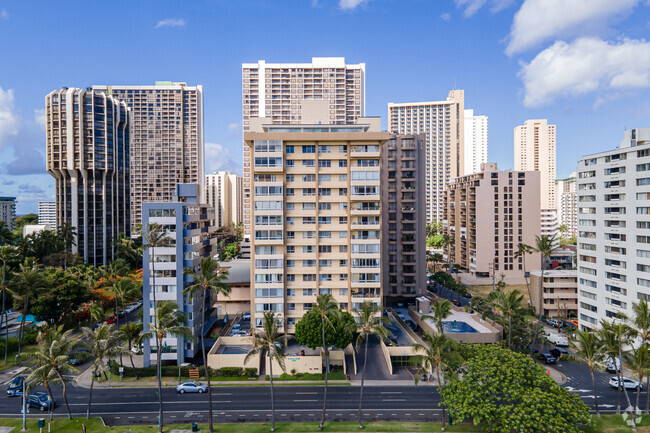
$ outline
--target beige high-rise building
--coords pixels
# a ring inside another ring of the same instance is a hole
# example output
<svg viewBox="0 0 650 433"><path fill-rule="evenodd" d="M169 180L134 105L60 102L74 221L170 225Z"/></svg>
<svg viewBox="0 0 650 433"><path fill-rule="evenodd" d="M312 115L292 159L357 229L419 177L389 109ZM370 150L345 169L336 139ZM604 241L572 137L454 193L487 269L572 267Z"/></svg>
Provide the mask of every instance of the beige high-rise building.
<svg viewBox="0 0 650 433"><path fill-rule="evenodd" d="M130 160L131 178L131 222L133 227L142 223L142 202L170 202L174 200L174 195L177 184L186 183L198 184L202 190L204 181L203 89L201 85L191 86L181 82L158 81L153 85L96 85L92 89L104 92L126 102L131 109L131 156Z"/></svg>
<svg viewBox="0 0 650 433"><path fill-rule="evenodd" d="M451 253L452 264L456 264L467 270L472 274L481 277L492 276L493 269L497 279L504 273L506 278L524 278L522 258L515 258L519 243L534 245L536 236L541 233L539 171L498 171L496 163L485 163L479 173L458 177L449 183L446 193L445 232L453 236L453 243L446 253ZM539 264L540 257L538 253L526 256L528 269L533 269L535 263Z"/></svg>
<svg viewBox="0 0 650 433"><path fill-rule="evenodd" d="M425 188L425 160L426 140L424 134L415 135L392 135L389 141L383 145L381 161L381 176L382 230L382 277L385 301L390 304L412 301L415 297L423 294L426 288L426 244L425 227L426 223Z"/></svg>
<svg viewBox="0 0 650 433"><path fill-rule="evenodd" d="M317 116L332 124L354 124L357 119L365 115L365 64L346 64L343 57L313 57L311 63L267 63L263 60L253 63L242 64L243 132L251 131L251 119L263 117L270 123L287 125L306 123L314 123L314 117L303 118L302 111L305 105L309 105L313 101L327 101L326 105L319 105L321 110ZM251 156L249 147L244 145L244 236L247 240L251 235Z"/></svg>
<svg viewBox="0 0 650 433"><path fill-rule="evenodd" d="M427 221L442 220L444 214L445 186L453 179L464 174L464 90L451 90L446 101L410 103L388 103L388 131L397 134L415 134L424 133L426 138L425 180L426 184L426 211Z"/></svg>
<svg viewBox="0 0 650 433"><path fill-rule="evenodd" d="M70 246L73 253L78 253L86 263L96 266L105 265L116 257L113 241L121 234L130 235L129 157L130 123L129 107L123 102L99 91L65 87L48 94L45 99L46 119L46 160L47 170L55 179L56 228L68 223L76 232L75 242Z"/></svg>
<svg viewBox="0 0 650 433"><path fill-rule="evenodd" d="M242 185L243 187L242 177L230 172L221 171L206 175L206 192L207 204L215 209L215 220L212 225L217 228L231 224L238 224L243 221Z"/></svg>
<svg viewBox="0 0 650 433"><path fill-rule="evenodd" d="M251 239L251 312L253 323L260 327L264 312L273 311L282 318L287 332L292 333L303 314L312 308L318 294L331 294L342 310L349 311L367 300L377 304L382 303L381 252L380 164L381 147L389 138L389 134L381 131L379 118L359 118L355 125L338 125L323 123L296 125L274 125L264 118L250 123L251 131L244 134L245 143L249 146L252 163L252 183L253 235Z"/></svg>
<svg viewBox="0 0 650 433"><path fill-rule="evenodd" d="M525 120L524 125L514 127L514 169L521 171L540 171L540 187L541 209L549 210L556 209L555 181L556 177L556 125L549 125L546 119Z"/></svg>

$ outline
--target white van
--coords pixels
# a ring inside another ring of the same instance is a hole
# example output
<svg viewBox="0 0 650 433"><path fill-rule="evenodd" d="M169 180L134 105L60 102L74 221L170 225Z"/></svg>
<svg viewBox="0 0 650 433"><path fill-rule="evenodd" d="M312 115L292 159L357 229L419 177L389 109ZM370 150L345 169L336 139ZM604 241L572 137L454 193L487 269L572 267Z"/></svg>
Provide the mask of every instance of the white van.
<svg viewBox="0 0 650 433"><path fill-rule="evenodd" d="M568 347L568 339L566 336L558 334L550 334L546 336L547 340L554 344L558 347Z"/></svg>

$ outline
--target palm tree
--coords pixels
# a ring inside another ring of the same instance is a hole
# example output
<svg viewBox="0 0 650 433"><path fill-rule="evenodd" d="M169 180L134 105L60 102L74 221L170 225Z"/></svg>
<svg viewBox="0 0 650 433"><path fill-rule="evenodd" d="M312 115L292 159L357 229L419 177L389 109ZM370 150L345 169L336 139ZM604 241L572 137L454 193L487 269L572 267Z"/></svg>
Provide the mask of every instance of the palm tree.
<svg viewBox="0 0 650 433"><path fill-rule="evenodd" d="M98 322L102 321L106 319L107 315L100 303L92 303L89 308L90 312L91 319L96 322Z"/></svg>
<svg viewBox="0 0 650 433"><path fill-rule="evenodd" d="M600 368L599 366L605 356L603 343L598 334L577 330L576 331L576 340L570 342L575 349L574 357L579 360L586 363L589 369L591 377L595 400L595 405L596 415L600 417L598 402L597 388L594 371Z"/></svg>
<svg viewBox="0 0 650 433"><path fill-rule="evenodd" d="M15 297L23 301L23 308L19 334L18 351L18 355L21 354L24 325L26 320L26 316L29 310L30 301L36 294L40 290L44 288L45 282L41 267L33 260L28 258L19 268L17 273L13 276L13 288L11 291Z"/></svg>
<svg viewBox="0 0 650 433"><path fill-rule="evenodd" d="M450 316L452 311L451 303L450 300L438 298L431 306L431 314L422 316L422 320L431 319L436 325L436 327L439 334L443 334L443 320Z"/></svg>
<svg viewBox="0 0 650 433"><path fill-rule="evenodd" d="M543 313L543 288L545 265L544 267L545 258L550 256L555 251L559 248L556 236L549 237L544 235L545 236L536 236L535 246L530 246L524 245L524 250L527 246L531 251L540 253L540 263L541 275L539 291L539 300L538 317L537 328L539 329L541 322L541 317ZM536 345L536 342L533 342L532 347ZM531 346L531 355L532 353L532 348Z"/></svg>
<svg viewBox="0 0 650 433"><path fill-rule="evenodd" d="M46 366L39 366L36 368L32 368L29 375L25 378L26 388L26 393L33 387L43 385L47 391L51 401L55 401L54 400L51 387L52 382L56 377L54 372ZM49 414L50 419L52 421L53 413L50 409Z"/></svg>
<svg viewBox="0 0 650 433"><path fill-rule="evenodd" d="M189 339L193 337L192 330L186 326L187 318L185 313L178 310L178 304L173 301L164 300L156 305L154 317L154 324L149 323L151 330L143 334L143 337L148 338L154 337L156 341L156 354L159 402L159 418L158 423L159 433L162 433L163 421L162 387L161 372L162 357L161 355L163 339L169 335Z"/></svg>
<svg viewBox="0 0 650 433"><path fill-rule="evenodd" d="M210 378L206 357L206 353L204 341L205 323L205 315L206 293L214 293L217 297L220 293L229 297L231 290L230 286L224 282L228 275L226 271L220 271L218 262L209 257L201 259L200 266L198 273L195 269L186 269L184 273L192 278L193 284L183 290L183 294L193 298L200 293L201 302L201 309L200 313L201 321L200 330L201 348L208 389L208 395L209 407L208 411L209 419L209 432L213 432L212 396Z"/></svg>
<svg viewBox="0 0 650 433"><path fill-rule="evenodd" d="M507 293L503 292L501 289L494 293L492 304L495 308L501 311L502 315L507 316L508 322L508 349L511 349L512 320L512 316L521 310L522 306L523 297L518 290L513 290Z"/></svg>
<svg viewBox="0 0 650 433"><path fill-rule="evenodd" d="M67 269L67 261L68 257L67 253L71 250L72 246L76 246L76 237L77 235L75 227L68 223L64 223L57 228L57 234L63 243L65 247L64 262L64 269Z"/></svg>
<svg viewBox="0 0 650 433"><path fill-rule="evenodd" d="M130 300L140 296L141 291L139 287L133 283L133 281L129 278L121 278L114 286L116 300L119 300L121 305L121 311L125 311L125 298ZM126 335L128 343L128 352L130 355L132 346L131 333L127 332ZM129 356L136 381L138 380L137 371L133 362L133 358ZM125 314L126 326L128 330L129 323L128 314ZM120 364L122 364L122 354L119 354L120 360Z"/></svg>
<svg viewBox="0 0 650 433"><path fill-rule="evenodd" d="M371 335L375 335L382 340L388 339L389 333L386 327L383 325L389 322L388 318L382 316L380 306L369 301L364 301L361 305L361 309L353 309L353 311L358 317L358 321L355 322L356 328L358 335L356 341L356 350L358 351L362 342L364 343L364 362L361 379L360 398L358 412L358 420L360 428L363 428L361 416L364 384L366 370L368 341Z"/></svg>
<svg viewBox="0 0 650 433"><path fill-rule="evenodd" d="M442 242L443 246L447 251L449 265L448 263L448 270L450 275L452 274L451 270L452 270L451 262L452 262L451 248L454 244L454 237L448 233L445 233L442 238Z"/></svg>
<svg viewBox="0 0 650 433"><path fill-rule="evenodd" d="M432 255L432 259L434 266L434 274L437 270L437 265L443 261L444 259L443 255L439 253L435 253Z"/></svg>
<svg viewBox="0 0 650 433"><path fill-rule="evenodd" d="M601 320L601 328L599 332L604 345L605 353L611 357L617 370L617 377L619 385L617 399L617 414L620 414L620 409L621 392L622 390L625 394L629 408L631 404L627 390L623 385L622 376L622 368L619 368L616 360L618 357L621 367L623 360L623 345L629 344L629 334L630 328L622 322L622 318L618 322Z"/></svg>
<svg viewBox="0 0 650 433"><path fill-rule="evenodd" d="M2 261L2 309L0 317L0 323L4 323L5 329L5 345L4 362L7 362L9 339L9 335L8 320L6 306L6 292L7 288L6 284L7 276L7 262L13 261L17 256L17 248L9 245L3 245L0 249L0 261Z"/></svg>
<svg viewBox="0 0 650 433"><path fill-rule="evenodd" d="M267 352L269 357L269 375L271 387L272 426L270 432L275 432L275 407L274 403L273 366L273 358L275 358L283 371L286 371L284 359L285 355L282 345L286 340L288 336L279 334L279 322L274 316L274 312L265 312L263 319L263 329L259 334L256 332L253 338L253 346L244 359L244 365L255 355Z"/></svg>
<svg viewBox="0 0 650 433"><path fill-rule="evenodd" d="M68 380L64 375L73 373L79 371L68 363L69 355L73 349L80 345L79 339L79 335L73 335L73 330L63 331L63 325L51 328L40 334L39 350L34 353L37 367L33 373L37 377L49 377L49 384L61 384L63 396L68 414L68 418L71 419L71 413L67 398L67 392L66 384ZM45 371L37 372L40 368Z"/></svg>
<svg viewBox="0 0 650 433"><path fill-rule="evenodd" d="M634 351L631 356L627 357L627 362L630 368L635 372L639 379L639 383L643 383L643 379L647 377L650 371L650 354L647 352L650 348L647 344L642 344L639 348ZM636 392L636 398L635 409L640 414L639 399L640 401L641 386L638 386Z"/></svg>
<svg viewBox="0 0 650 433"><path fill-rule="evenodd" d="M639 302L633 304L633 310L635 314L634 325L640 339L643 345L650 345L650 307L646 300L643 299ZM649 413L650 405L650 375L646 375L646 406L645 410L646 414Z"/></svg>
<svg viewBox="0 0 650 433"><path fill-rule="evenodd" d="M322 430L325 421L327 400L327 395L328 375L330 367L329 362L329 354L325 337L325 328L327 324L333 329L335 328L330 320L340 315L341 312L332 295L330 294L323 294L316 297L316 303L312 306L312 311L321 318L322 347L325 354L325 374L323 410L321 420L318 429Z"/></svg>
<svg viewBox="0 0 650 433"><path fill-rule="evenodd" d="M114 328L107 324L103 323L96 330L86 327L82 328L82 333L84 342L84 346L88 349L93 360L91 384L86 417L88 420L90 412L94 383L98 373L108 371L108 366L104 360L114 358L121 355L126 355L130 357L130 352L125 349L121 346L120 335Z"/></svg>
<svg viewBox="0 0 650 433"><path fill-rule="evenodd" d="M458 351L458 344L444 335L425 332L422 337L425 342L425 346L418 343L414 344L414 349L416 353L412 358L412 362L419 367L416 378L421 374L426 374L435 369L438 383L438 389L445 385L444 369L451 369L452 365L457 365L462 359ZM440 403L442 410L442 429L444 432L446 419L446 412L444 404Z"/></svg>

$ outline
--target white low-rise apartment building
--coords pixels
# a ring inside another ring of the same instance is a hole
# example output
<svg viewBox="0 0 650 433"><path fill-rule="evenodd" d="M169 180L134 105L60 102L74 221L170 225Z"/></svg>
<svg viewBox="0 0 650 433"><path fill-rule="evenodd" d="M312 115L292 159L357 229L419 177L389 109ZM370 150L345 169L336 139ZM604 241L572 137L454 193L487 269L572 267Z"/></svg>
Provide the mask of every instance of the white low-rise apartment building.
<svg viewBox="0 0 650 433"><path fill-rule="evenodd" d="M650 296L650 128L626 130L624 139L617 149L583 157L578 164L577 192L578 196L578 265L579 321L581 329L593 329L599 327L600 319L612 320L619 312L633 318L633 304Z"/></svg>

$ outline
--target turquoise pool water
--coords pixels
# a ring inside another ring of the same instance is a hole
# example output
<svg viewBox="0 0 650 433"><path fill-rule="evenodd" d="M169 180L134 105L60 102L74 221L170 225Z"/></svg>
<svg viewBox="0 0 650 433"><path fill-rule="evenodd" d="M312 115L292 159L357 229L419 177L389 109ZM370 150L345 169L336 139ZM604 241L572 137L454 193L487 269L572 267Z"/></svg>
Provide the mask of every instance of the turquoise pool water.
<svg viewBox="0 0 650 433"><path fill-rule="evenodd" d="M465 322L459 321L447 321L443 323L443 333L477 333L478 331L469 325Z"/></svg>

